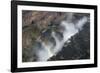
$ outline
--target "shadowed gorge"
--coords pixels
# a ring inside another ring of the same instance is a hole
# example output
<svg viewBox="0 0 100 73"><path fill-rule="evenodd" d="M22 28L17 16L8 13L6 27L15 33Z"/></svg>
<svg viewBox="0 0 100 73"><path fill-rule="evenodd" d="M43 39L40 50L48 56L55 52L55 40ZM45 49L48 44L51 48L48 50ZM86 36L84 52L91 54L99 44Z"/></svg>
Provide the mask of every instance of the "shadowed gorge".
<svg viewBox="0 0 100 73"><path fill-rule="evenodd" d="M85 59L89 59L90 57L90 14L86 13L80 13L62 12L57 12L39 11L31 11L23 10L22 13L22 61L25 62L45 61L63 60L74 60Z"/></svg>

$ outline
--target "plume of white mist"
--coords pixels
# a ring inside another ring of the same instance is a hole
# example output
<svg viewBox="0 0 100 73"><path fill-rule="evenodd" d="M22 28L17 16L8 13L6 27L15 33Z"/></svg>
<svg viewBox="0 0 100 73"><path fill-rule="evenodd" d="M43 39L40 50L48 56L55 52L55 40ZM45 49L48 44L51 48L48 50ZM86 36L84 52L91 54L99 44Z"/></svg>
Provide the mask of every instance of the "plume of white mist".
<svg viewBox="0 0 100 73"><path fill-rule="evenodd" d="M39 49L37 53L38 59L38 61L47 61L51 56L52 58L53 54L51 50L53 46L53 44L49 42L47 43L45 43L40 40L38 41L41 42L42 47L40 51Z"/></svg>
<svg viewBox="0 0 100 73"><path fill-rule="evenodd" d="M76 28L80 30L82 30L82 29L84 25L88 20L88 18L84 16L81 20L80 18L80 22L79 20L77 24L76 23Z"/></svg>
<svg viewBox="0 0 100 73"><path fill-rule="evenodd" d="M37 54L38 52L38 61L46 61L51 57L55 55L60 51L61 51L65 43L66 42L73 36L77 33L80 31L78 30L82 30L82 28L87 21L87 17L83 17L83 18L79 20L76 24L75 24L70 21L69 23L69 20L65 20L61 22L60 27L61 25L64 29L62 33L63 35L63 39L62 40L58 40L60 39L56 36L56 32L53 31L51 34L51 35L54 39L56 43L55 47L54 45L53 47L53 43L45 44L42 40L41 42L43 47L42 50L38 50Z"/></svg>
<svg viewBox="0 0 100 73"><path fill-rule="evenodd" d="M56 36L55 32L52 32L52 36L55 40L56 44L56 46L54 46L52 53L53 51L53 55L55 55L60 51L63 46L64 43L63 40L58 40L60 39Z"/></svg>

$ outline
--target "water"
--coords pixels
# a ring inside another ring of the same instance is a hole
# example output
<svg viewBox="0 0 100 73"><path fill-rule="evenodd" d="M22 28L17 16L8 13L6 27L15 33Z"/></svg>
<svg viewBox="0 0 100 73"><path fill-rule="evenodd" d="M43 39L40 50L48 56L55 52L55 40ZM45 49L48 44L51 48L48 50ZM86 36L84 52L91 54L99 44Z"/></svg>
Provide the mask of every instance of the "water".
<svg viewBox="0 0 100 73"><path fill-rule="evenodd" d="M62 40L58 37L56 32L54 31L51 32L51 37L53 37L55 41L56 45L53 44L53 42L49 41L46 43L40 39L38 40L41 44L42 45L41 49L37 49L36 53L37 55L37 61L46 61L52 57L53 56L54 56L63 49L64 44L67 42L69 42L69 39L76 34L79 33L80 29L81 31L84 25L87 21L87 17L84 17L79 20L76 24L72 23L71 18L72 20L72 13L70 17L69 15L68 18L66 20L62 21L60 25L58 26L64 29L59 31L62 32L63 38L62 36Z"/></svg>

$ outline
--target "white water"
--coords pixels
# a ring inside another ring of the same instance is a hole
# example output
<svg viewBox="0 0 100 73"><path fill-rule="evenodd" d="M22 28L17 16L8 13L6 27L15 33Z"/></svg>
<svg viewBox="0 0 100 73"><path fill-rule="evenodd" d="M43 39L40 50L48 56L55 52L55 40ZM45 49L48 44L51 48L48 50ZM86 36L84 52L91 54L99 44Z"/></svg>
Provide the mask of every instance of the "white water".
<svg viewBox="0 0 100 73"><path fill-rule="evenodd" d="M51 57L55 55L60 51L62 50L65 42L66 42L73 36L77 33L78 33L80 29L81 31L83 26L87 21L87 17L83 17L83 18L79 20L76 24L75 24L70 21L69 23L69 19L65 20L61 22L60 26L64 28L63 33L62 31L63 37L63 39L62 40L58 40L60 39L56 36L56 32L54 30L51 34L51 35L54 39L56 43L55 47L54 45L53 47L53 43L44 43L43 41L39 41L41 42L43 47L42 50L38 50L37 54L38 58L38 61L46 61ZM71 17L73 16L69 17L71 21Z"/></svg>

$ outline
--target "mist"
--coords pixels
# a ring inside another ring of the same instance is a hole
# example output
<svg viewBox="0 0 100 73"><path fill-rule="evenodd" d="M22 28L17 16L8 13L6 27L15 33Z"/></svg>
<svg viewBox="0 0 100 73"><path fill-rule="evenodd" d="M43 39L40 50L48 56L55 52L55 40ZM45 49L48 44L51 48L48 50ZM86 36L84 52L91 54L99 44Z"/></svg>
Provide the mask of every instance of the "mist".
<svg viewBox="0 0 100 73"><path fill-rule="evenodd" d="M35 51L37 56L37 61L49 61L47 60L53 56L58 55L56 54L62 50L65 43L68 42L69 42L70 38L76 34L79 33L80 29L81 31L83 27L87 21L87 17L85 17L85 16L80 19L75 23L72 22L73 14L74 13L70 13L66 19L67 20L63 20L60 24L59 27L64 28L59 30L62 34L62 37L59 37L55 31L53 31L51 32L51 36L54 40L56 44L54 46L54 43L48 40L48 42L46 43L40 39L37 41L41 43L41 47L35 50L37 51Z"/></svg>

